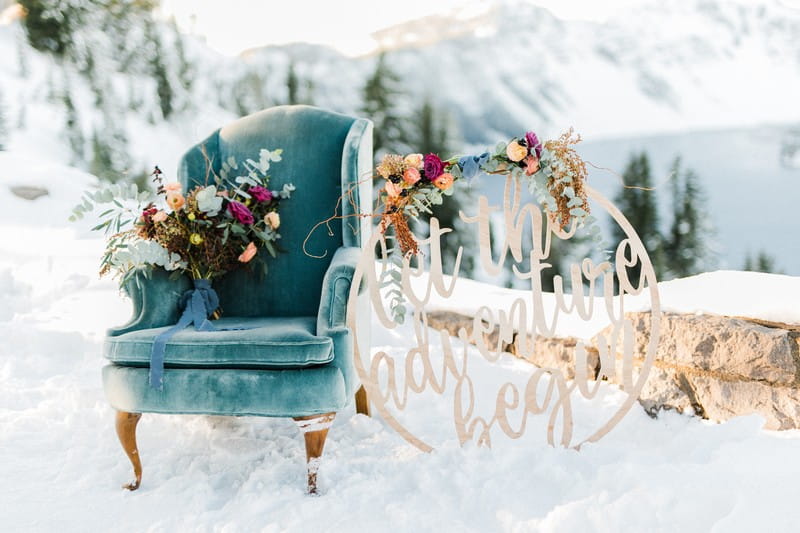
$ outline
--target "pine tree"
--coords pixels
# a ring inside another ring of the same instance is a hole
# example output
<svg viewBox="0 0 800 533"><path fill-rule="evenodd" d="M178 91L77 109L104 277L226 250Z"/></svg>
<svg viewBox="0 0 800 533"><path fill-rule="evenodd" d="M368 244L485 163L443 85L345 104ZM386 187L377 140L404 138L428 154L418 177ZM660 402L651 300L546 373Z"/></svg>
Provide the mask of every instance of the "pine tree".
<svg viewBox="0 0 800 533"><path fill-rule="evenodd" d="M754 260L748 252L745 258L745 262L743 268L744 271L771 273L776 271L774 258L761 249Z"/></svg>
<svg viewBox="0 0 800 533"><path fill-rule="evenodd" d="M150 73L156 82L159 105L164 119L168 120L174 109L174 105L173 101L174 95L172 86L169 79L166 65L164 61L165 56L162 42L155 25L154 21L148 20L145 25L145 34L147 39L151 44L149 61Z"/></svg>
<svg viewBox="0 0 800 533"><path fill-rule="evenodd" d="M401 153L406 151L408 138L404 119L398 110L398 106L402 93L399 88L400 78L389 66L385 51L378 58L375 70L366 82L363 91L363 114L374 122L373 145L376 161L380 160L386 152Z"/></svg>
<svg viewBox="0 0 800 533"><path fill-rule="evenodd" d="M627 166L623 174L624 186L620 189L614 199L615 204L631 224L644 245L647 251L657 276L661 278L664 272L663 240L660 232L656 193L652 186L651 170L648 156L645 152L631 155ZM638 284L641 271L641 264L637 263L634 267L629 267L627 273L629 279L634 286ZM612 237L615 244L627 238L624 231L616 224L612 222Z"/></svg>
<svg viewBox="0 0 800 533"><path fill-rule="evenodd" d="M194 81L194 73L192 65L187 57L186 50L184 44L183 37L177 25L175 18L171 16L170 21L170 26L173 33L175 53L178 61L178 78L183 88L190 91Z"/></svg>
<svg viewBox="0 0 800 533"><path fill-rule="evenodd" d="M85 158L84 149L85 151L85 141L76 108L72 99L70 85L65 81L65 86L63 91L62 100L65 110L65 134L68 140L72 154L72 165L77 166L84 162Z"/></svg>
<svg viewBox="0 0 800 533"><path fill-rule="evenodd" d="M78 6L73 2L54 0L19 0L19 4L24 8L25 12L23 23L29 43L37 50L51 53L57 57L65 57L73 41L72 33L80 22Z"/></svg>
<svg viewBox="0 0 800 533"><path fill-rule="evenodd" d="M287 73L287 87L288 105L300 104L299 89L300 82L296 72L294 62L290 60Z"/></svg>
<svg viewBox="0 0 800 533"><path fill-rule="evenodd" d="M667 268L675 277L684 277L699 273L709 266L713 258L712 253L706 242L713 229L707 212L703 212L702 207L705 203L704 194L694 171L690 169L682 170L680 158L676 158L670 178L673 216L665 244L665 255Z"/></svg>

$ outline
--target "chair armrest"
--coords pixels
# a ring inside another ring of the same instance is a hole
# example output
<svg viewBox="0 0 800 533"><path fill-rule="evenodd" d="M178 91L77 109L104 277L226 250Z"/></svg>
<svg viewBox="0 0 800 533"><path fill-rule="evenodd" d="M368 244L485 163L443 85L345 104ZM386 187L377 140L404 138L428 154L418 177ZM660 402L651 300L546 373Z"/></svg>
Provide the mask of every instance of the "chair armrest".
<svg viewBox="0 0 800 533"><path fill-rule="evenodd" d="M160 327L175 324L180 317L179 300L184 292L191 289L191 281L186 275L172 281L169 273L160 268L138 269L123 287L133 303L133 313L129 322L119 327L108 329L107 336L115 336L136 330Z"/></svg>
<svg viewBox="0 0 800 533"><path fill-rule="evenodd" d="M335 253L323 279L319 310L317 320L317 335L323 335L330 330L344 328L346 324L346 314L350 289L354 274L362 252L361 248L355 247L340 247Z"/></svg>

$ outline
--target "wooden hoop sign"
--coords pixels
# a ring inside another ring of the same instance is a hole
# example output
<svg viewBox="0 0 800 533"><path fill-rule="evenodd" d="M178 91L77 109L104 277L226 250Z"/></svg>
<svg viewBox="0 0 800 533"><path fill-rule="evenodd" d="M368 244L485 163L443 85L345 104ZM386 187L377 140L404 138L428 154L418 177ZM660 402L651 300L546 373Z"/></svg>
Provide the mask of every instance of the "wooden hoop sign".
<svg viewBox="0 0 800 533"><path fill-rule="evenodd" d="M532 289L525 299L517 298L509 309L495 310L482 306L475 315L471 335L462 327L457 338L464 346L458 349L447 332L441 331L441 350L432 350L428 340L427 307L432 297L449 298L457 288L461 249L450 279L444 278L439 240L450 229L440 228L437 219L431 219L429 237L418 242L429 249L430 268L426 273L422 260L405 257L402 269L402 291L411 308L415 336L410 351L401 355L360 345L360 328L370 327L358 302L360 285L365 282L371 309L382 326L390 331L398 326L386 311L378 280L387 265L385 235L376 231L366 246L353 278L348 305L348 325L355 334L355 366L371 402L386 422L409 442L425 452L434 448L419 436L419 432L398 418L413 396L429 391L436 395L452 397L453 427L459 442L490 446L492 433L501 432L511 439L523 437L530 417L546 417L545 431L548 444L575 448L603 437L623 418L637 400L654 361L658 339L660 310L655 272L640 238L619 210L596 191L586 186L589 200L606 211L627 236L616 247L614 261L593 262L589 257L570 266L571 294L565 292L562 277L555 277L555 307L547 310L542 297L541 272L547 265L552 236L567 240L575 234L575 226L568 232L554 226L536 203L521 204L521 184L518 177L507 176L502 210L506 234L502 243L493 243L489 222L491 212L500 210L481 195L474 216L461 212L461 220L477 230L481 266L489 275L499 275L509 252L516 264L513 269L516 278L529 281ZM503 347L516 339L518 354L532 354L535 336L553 337L560 313L575 314L585 321L591 319L594 308L602 305L609 318L611 334L594 336L600 360L599 374L591 385L587 369L587 347L579 341L573 351L574 380L557 368L532 368L523 387L507 381L499 386L495 396L484 401L479 397L486 388L476 388L469 367L476 358L474 348L488 365L499 361ZM576 439L572 401L603 401L597 396L602 378L620 376L623 394L628 395L615 411L599 420L593 416L581 438ZM625 298L648 291L651 305L651 335L643 357L635 357L633 324L625 315ZM533 232L529 271L521 271L523 228L527 222ZM628 278L628 267L641 265L641 274L635 286ZM478 416L478 409L494 400L494 412L489 416ZM500 331L496 346L488 345L485 334ZM384 261L375 261L375 248L382 249Z"/></svg>

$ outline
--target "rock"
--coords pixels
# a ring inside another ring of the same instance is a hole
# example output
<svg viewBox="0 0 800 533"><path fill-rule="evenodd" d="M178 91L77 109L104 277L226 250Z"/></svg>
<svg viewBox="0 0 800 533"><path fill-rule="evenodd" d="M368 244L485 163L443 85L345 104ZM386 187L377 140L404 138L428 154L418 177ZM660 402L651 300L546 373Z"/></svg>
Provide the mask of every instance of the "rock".
<svg viewBox="0 0 800 533"><path fill-rule="evenodd" d="M662 313L659 342L653 367L638 399L646 411L654 416L662 409L673 409L720 421L736 416L759 413L766 417L766 429L787 429L800 428L800 326L735 317ZM502 349L540 367L559 368L569 380L574 377L574 349L579 339L535 337L532 349L525 350L517 333L509 340L501 340L497 331L484 335L485 341L494 351L500 342ZM650 313L632 313L626 315L634 327L634 381L643 362L650 336ZM428 324L435 329L445 330L456 336L462 327L471 335L474 318L453 312L439 311L428 313ZM588 347L588 376L597 376L599 371L599 352L596 347L604 337L606 342L612 331L608 328L597 334ZM616 364L616 373L609 379L622 384L621 365ZM617 361L623 356L618 352Z"/></svg>
<svg viewBox="0 0 800 533"><path fill-rule="evenodd" d="M759 413L766 417L766 429L788 429L800 427L800 327L734 317L662 313L659 343L653 369L640 395L640 402L652 415L661 409L675 409L682 412L691 409L699 416L715 420L722 420L746 414ZM637 362L641 364L650 332L650 313L627 314L634 324ZM607 328L600 334L611 335Z"/></svg>
<svg viewBox="0 0 800 533"><path fill-rule="evenodd" d="M574 350L579 340L571 337L563 338L550 338L538 336L533 339L533 345L522 343L523 339L515 332L510 342L502 342L497 327L492 332L484 335L484 342L492 351L496 351L499 342L502 350L544 368L556 368L562 371L568 380L574 378ZM428 325L434 329L447 331L451 336L458 337L458 332L462 327L472 339L473 317L449 311L434 311L427 313ZM587 346L587 375L591 378L596 377L599 367L599 353L597 349L591 346ZM481 321L487 326L487 321Z"/></svg>
<svg viewBox="0 0 800 533"><path fill-rule="evenodd" d="M27 200L35 200L38 198L49 194L49 192L46 188L34 186L12 186L8 188L14 195Z"/></svg>

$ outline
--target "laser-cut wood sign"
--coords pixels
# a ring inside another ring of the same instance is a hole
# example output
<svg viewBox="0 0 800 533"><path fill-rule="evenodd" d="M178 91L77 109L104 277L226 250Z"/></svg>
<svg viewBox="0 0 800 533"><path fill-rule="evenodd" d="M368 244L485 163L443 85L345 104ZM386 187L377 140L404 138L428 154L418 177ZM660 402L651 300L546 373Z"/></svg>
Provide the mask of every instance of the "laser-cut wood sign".
<svg viewBox="0 0 800 533"><path fill-rule="evenodd" d="M379 281L387 263L385 234L376 231L365 248L351 286L347 324L355 334L355 365L372 405L388 424L409 442L425 452L434 448L420 437L413 425L413 412L402 422L399 417L413 395L428 394L453 396L452 425L459 442L490 446L492 433L501 433L514 440L525 435L530 416L547 416L546 437L548 444L575 448L603 437L623 418L637 400L654 361L659 333L660 306L655 272L640 238L619 210L593 188L585 187L593 210L604 209L627 236L615 248L611 261L594 262L590 257L570 265L570 293L565 293L563 278L555 276L555 306L547 309L542 294L541 273L547 265L552 237L568 240L576 233L575 224L568 232L554 224L536 203L521 203L521 184L519 176L507 176L503 206L491 206L485 195L478 198L476 212L461 211L461 218L478 236L480 265L489 275L499 275L509 253L515 263L514 275L532 286L526 298L517 298L508 309L492 309L483 305L475 315L471 336L463 327L456 339L441 331L441 354L431 349L426 315L432 296L449 298L459 286L460 250L450 279L444 276L439 242L450 229L440 227L437 219L431 218L429 238L419 240L420 246L427 249L428 271L420 258L405 257L401 272L403 293L413 312L414 337L411 349L401 357L360 344L359 328L369 327L357 302L360 285L365 282L372 312L380 325L390 331L398 327L387 311ZM562 369L533 367L523 388L511 382L502 383L494 392L476 388L469 370L474 351L466 348L472 343L486 363L497 363L504 345L515 339L518 354L532 354L534 336L554 337L559 316L569 313L588 321L601 304L608 316L611 334L594 336L600 360L599 374L592 384L587 369L587 346L579 341L573 352L574 379L568 380ZM602 379L619 375L625 399L611 415L583 430L581 439L574 438L573 398L596 400ZM635 357L633 323L625 317L626 297L649 292L651 313L651 335L644 354ZM502 209L505 231L504 242L494 242L489 222L491 212ZM523 258L523 228L527 222L531 228L530 270L519 268ZM635 286L628 278L628 267L641 265L641 274ZM494 402L493 416L477 416L476 407ZM499 332L497 345L487 345L485 334ZM383 251L380 257L374 257L376 248Z"/></svg>

